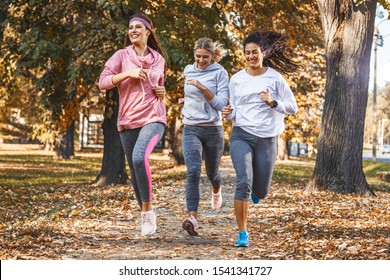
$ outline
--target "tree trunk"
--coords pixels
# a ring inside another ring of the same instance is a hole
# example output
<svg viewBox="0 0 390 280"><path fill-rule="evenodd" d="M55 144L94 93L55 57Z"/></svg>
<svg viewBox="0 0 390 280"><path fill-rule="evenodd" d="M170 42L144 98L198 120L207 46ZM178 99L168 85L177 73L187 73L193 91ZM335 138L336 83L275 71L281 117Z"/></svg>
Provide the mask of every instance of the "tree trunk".
<svg viewBox="0 0 390 280"><path fill-rule="evenodd" d="M289 158L288 150L287 147L288 147L287 143L288 141L280 137L278 137L278 143L277 150L278 148L277 155L278 160L288 160Z"/></svg>
<svg viewBox="0 0 390 280"><path fill-rule="evenodd" d="M122 184L126 183L128 176L126 170L126 163L125 156L117 127L117 121L119 105L119 95L116 88L106 92L106 96L105 117L103 123L104 146L102 166L101 170L95 181L96 186L105 186L115 184Z"/></svg>
<svg viewBox="0 0 390 280"><path fill-rule="evenodd" d="M54 153L55 151L54 158L55 159L65 159L66 157L66 139L65 132L59 132L57 136L56 137L54 145L55 146Z"/></svg>
<svg viewBox="0 0 390 280"><path fill-rule="evenodd" d="M172 149L172 154L174 159L177 164L184 164L184 157L182 147L182 138L183 126L181 121L177 119L176 120L175 122L174 137L171 149Z"/></svg>
<svg viewBox="0 0 390 280"><path fill-rule="evenodd" d="M54 158L57 159L63 159L68 160L72 157L74 156L74 135L75 121L72 121L71 125L67 126L66 132L60 132L56 138L55 143L55 153Z"/></svg>
<svg viewBox="0 0 390 280"><path fill-rule="evenodd" d="M2 4L4 3L0 4L0 42L4 41L3 40L5 25L3 24L6 20L7 19L8 5L6 3Z"/></svg>
<svg viewBox="0 0 390 280"><path fill-rule="evenodd" d="M309 187L316 189L327 189L340 193L356 193L366 196L371 196L375 195L368 184L363 170L362 159L364 125L368 91L370 59L370 55L373 38L374 23L376 6L377 1L323 0L317 0L325 35L326 59L327 68L326 73L326 91L321 131L318 146L318 154L312 180Z"/></svg>
<svg viewBox="0 0 390 280"><path fill-rule="evenodd" d="M76 121L72 120L71 125L68 126L66 131L65 138L65 158L68 159L69 159L75 155L74 152L74 136L75 122Z"/></svg>
<svg viewBox="0 0 390 280"><path fill-rule="evenodd" d="M59 133L55 142L55 158L58 159L60 158L68 160L75 155L74 152L74 136L75 124L75 120L74 116L70 115L69 119L66 123L66 130L65 132L61 132ZM72 90L70 93L70 103L74 105L74 107L76 102L75 100L76 90Z"/></svg>

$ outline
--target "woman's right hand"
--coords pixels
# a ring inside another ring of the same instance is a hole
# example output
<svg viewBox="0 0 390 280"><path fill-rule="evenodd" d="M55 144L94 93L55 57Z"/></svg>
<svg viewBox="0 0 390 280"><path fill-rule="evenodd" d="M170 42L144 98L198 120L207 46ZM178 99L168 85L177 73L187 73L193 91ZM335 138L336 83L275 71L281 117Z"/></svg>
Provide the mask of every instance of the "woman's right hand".
<svg viewBox="0 0 390 280"><path fill-rule="evenodd" d="M180 98L178 101L178 105L181 107L185 106L184 105L184 101L185 99L184 98Z"/></svg>
<svg viewBox="0 0 390 280"><path fill-rule="evenodd" d="M122 73L117 74L112 77L112 83L116 86L123 81L130 78L137 79L145 81L147 77L147 75L145 71L143 69L139 68L138 69L134 69L122 72Z"/></svg>
<svg viewBox="0 0 390 280"><path fill-rule="evenodd" d="M128 77L135 79L139 79L145 81L147 77L147 76L146 72L142 69L140 68L136 68L138 69L134 69L127 71L127 72Z"/></svg>
<svg viewBox="0 0 390 280"><path fill-rule="evenodd" d="M222 116L224 119L228 118L233 111L233 109L230 104L222 108L221 113L222 111Z"/></svg>

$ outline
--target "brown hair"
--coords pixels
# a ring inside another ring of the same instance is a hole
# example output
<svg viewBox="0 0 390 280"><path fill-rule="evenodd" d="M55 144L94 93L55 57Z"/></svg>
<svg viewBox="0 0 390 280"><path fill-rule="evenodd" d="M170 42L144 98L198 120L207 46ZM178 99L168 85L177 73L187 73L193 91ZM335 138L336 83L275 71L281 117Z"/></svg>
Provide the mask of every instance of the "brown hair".
<svg viewBox="0 0 390 280"><path fill-rule="evenodd" d="M243 42L244 50L247 44L252 43L258 44L262 52L267 51L263 59L263 66L272 68L284 74L288 75L297 71L300 67L300 63L294 60L293 61L294 53L289 43L289 40L287 36L281 34L273 31L269 31L255 30L247 36Z"/></svg>
<svg viewBox="0 0 390 280"><path fill-rule="evenodd" d="M130 17L128 23L132 18L137 17L141 18L145 20L149 23L151 27L150 34L147 41L147 46L153 49L159 53L165 58L166 57L165 52L162 47L159 41L157 36L153 30L153 25L151 19L144 14L142 13L136 13ZM124 48L132 44L128 35L125 38L124 44Z"/></svg>

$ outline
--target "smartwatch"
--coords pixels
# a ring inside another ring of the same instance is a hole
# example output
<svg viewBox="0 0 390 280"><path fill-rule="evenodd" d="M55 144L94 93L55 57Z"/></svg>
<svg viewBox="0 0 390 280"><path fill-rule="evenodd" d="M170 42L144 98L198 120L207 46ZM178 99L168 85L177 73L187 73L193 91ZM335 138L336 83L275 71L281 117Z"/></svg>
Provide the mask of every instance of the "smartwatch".
<svg viewBox="0 0 390 280"><path fill-rule="evenodd" d="M274 108L278 106L278 104L276 100L273 100L273 106L272 104L271 108Z"/></svg>

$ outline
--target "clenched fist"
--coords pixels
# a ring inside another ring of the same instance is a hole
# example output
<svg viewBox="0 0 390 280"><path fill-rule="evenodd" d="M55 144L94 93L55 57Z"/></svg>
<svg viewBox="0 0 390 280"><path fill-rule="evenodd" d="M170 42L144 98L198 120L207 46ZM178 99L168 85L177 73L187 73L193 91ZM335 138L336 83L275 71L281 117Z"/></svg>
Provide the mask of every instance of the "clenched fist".
<svg viewBox="0 0 390 280"><path fill-rule="evenodd" d="M261 91L259 94L260 99L269 106L272 107L274 103L273 102L273 101L270 96L269 90L267 87L266 91Z"/></svg>
<svg viewBox="0 0 390 280"><path fill-rule="evenodd" d="M230 104L222 108L221 113L222 111L222 117L225 119L229 117L229 116L233 111L233 109Z"/></svg>
<svg viewBox="0 0 390 280"><path fill-rule="evenodd" d="M166 90L164 86L157 86L159 87L154 87L153 90L156 96L162 99L163 99L166 93Z"/></svg>

